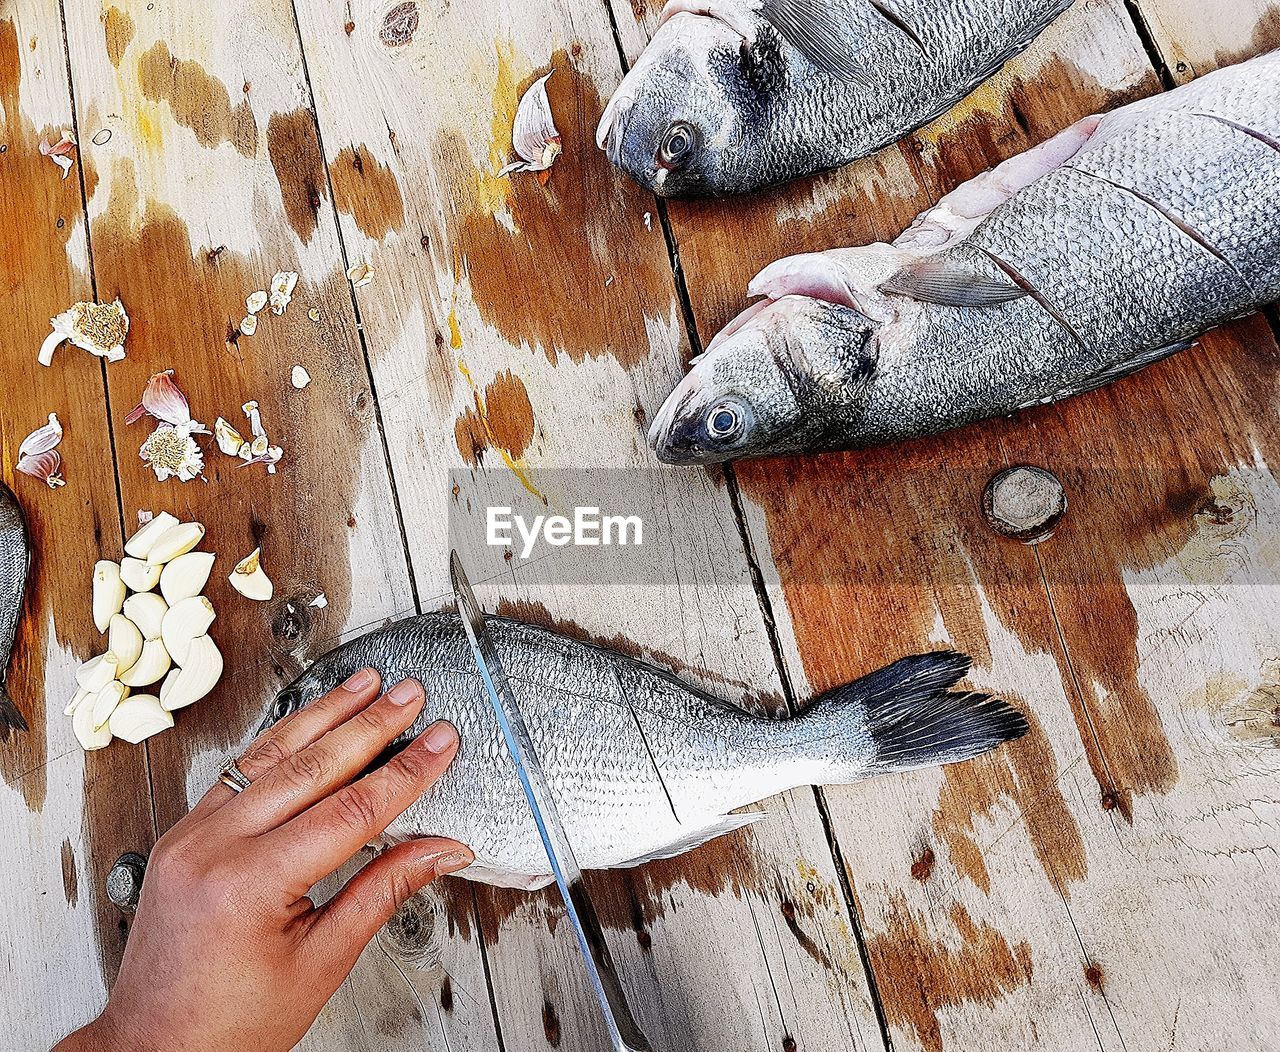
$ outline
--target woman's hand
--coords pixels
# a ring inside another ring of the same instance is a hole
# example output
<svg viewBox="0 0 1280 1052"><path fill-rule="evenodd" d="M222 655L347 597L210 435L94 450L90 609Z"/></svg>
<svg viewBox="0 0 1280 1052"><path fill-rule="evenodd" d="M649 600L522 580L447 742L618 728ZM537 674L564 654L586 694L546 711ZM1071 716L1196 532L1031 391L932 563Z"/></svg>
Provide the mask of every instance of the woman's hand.
<svg viewBox="0 0 1280 1052"><path fill-rule="evenodd" d="M411 726L425 703L422 686L407 679L378 699L379 675L366 668L316 703L289 716L257 739L237 764L253 784L240 795L219 782L157 843L149 862L141 900L118 978L102 1017L58 1046L58 1052L86 1049L224 1052L287 1052L301 1039L377 931L411 895L439 875L464 869L474 858L464 845L440 838L399 843L365 867L323 908L315 908L307 893L378 835L440 777L457 752L457 732L447 723L435 723L390 762L364 777L358 777L391 740Z"/></svg>

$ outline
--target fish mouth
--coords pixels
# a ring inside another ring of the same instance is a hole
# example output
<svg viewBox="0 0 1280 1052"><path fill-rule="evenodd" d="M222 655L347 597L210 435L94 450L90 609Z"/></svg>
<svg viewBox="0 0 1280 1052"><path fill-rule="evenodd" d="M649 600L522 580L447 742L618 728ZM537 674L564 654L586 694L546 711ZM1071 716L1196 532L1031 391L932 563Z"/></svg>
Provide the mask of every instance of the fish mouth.
<svg viewBox="0 0 1280 1052"><path fill-rule="evenodd" d="M635 99L622 93L620 89L607 104L596 131L596 141L598 146L615 166L622 168L622 151L628 122L634 109Z"/></svg>
<svg viewBox="0 0 1280 1052"><path fill-rule="evenodd" d="M659 462L668 465L690 465L716 463L728 459L721 453L691 443L680 446L672 442L675 425L685 407L691 403L697 403L701 397L701 380L696 371L690 371L669 395L652 421L647 434L648 444Z"/></svg>

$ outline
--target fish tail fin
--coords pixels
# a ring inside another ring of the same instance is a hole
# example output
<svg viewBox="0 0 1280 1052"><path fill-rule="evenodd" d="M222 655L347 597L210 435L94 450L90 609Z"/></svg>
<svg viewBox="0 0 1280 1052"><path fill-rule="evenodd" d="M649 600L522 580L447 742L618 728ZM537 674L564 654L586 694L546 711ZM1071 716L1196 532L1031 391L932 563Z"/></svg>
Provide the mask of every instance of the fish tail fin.
<svg viewBox="0 0 1280 1052"><path fill-rule="evenodd" d="M29 730L27 722L9 695L4 684L0 682L0 742L6 742L13 731L24 732Z"/></svg>
<svg viewBox="0 0 1280 1052"><path fill-rule="evenodd" d="M1029 730L1026 718L1006 702L981 692L951 690L967 674L971 663L967 655L945 651L908 657L818 698L805 717L813 724L821 725L835 754L829 757L836 775L851 780L871 774L907 771L968 760L1024 735Z"/></svg>

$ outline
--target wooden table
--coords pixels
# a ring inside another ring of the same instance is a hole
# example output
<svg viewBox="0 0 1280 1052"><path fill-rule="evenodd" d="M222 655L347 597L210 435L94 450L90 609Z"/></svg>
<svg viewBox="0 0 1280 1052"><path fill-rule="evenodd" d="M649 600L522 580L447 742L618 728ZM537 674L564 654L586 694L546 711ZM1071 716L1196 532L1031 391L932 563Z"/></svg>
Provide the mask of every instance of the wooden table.
<svg viewBox="0 0 1280 1052"><path fill-rule="evenodd" d="M652 468L640 431L697 347L742 306L747 278L782 253L890 237L955 184L1077 119L1280 44L1280 18L1263 0L1081 0L1020 59L945 118L852 169L743 201L663 206L615 175L591 141L602 105L655 26L659 0L295 0L196 3L0 0L0 286L5 296L0 464L28 511L38 559L11 686L32 728L1 748L3 1047L39 1050L98 1011L118 964L130 922L105 899L102 879L124 850L145 851L208 785L220 759L252 733L273 690L340 637L443 602L448 505L540 483L557 464ZM1280 497L1274 325L1258 316L1207 337L1201 347L1091 396L890 451L648 474L680 538L668 584L573 587L519 561L476 570L519 616L615 642L739 702L781 709L905 654L951 644L976 656L973 683L1017 701L1033 715L1026 740L967 766L779 797L756 827L680 859L595 880L613 949L659 1052L679 1050L1218 1050L1280 1048L1280 788ZM309 1049L593 1050L603 1048L573 943L553 894L524 895L456 881L425 906L427 927L375 942L302 1046ZM220 690L147 745L82 754L61 711L75 666L101 646L88 615L88 579L96 557L115 557L140 508L202 519L224 561L210 592L221 613L215 634L234 661ZM171 367L206 423L254 398L287 456L274 477L209 452L206 482L158 484L137 455L145 427L123 423L149 374ZM1073 507L1055 538L1036 549L997 537L977 507L984 480L1014 463L1043 464L1065 480ZM551 98L567 146L550 182L496 180L520 91L552 65ZM34 360L49 318L76 300L121 296L133 319L127 360L110 366L68 347L47 370ZM12 471L17 444L53 410L64 421L67 488L55 493ZM302 275L289 313L237 336L244 298L282 269ZM279 592L266 606L238 600L223 582L230 561L262 543ZM67 180L36 148L72 127L81 149ZM354 291L344 272L368 260L376 279ZM315 377L303 392L288 383L295 363Z"/></svg>

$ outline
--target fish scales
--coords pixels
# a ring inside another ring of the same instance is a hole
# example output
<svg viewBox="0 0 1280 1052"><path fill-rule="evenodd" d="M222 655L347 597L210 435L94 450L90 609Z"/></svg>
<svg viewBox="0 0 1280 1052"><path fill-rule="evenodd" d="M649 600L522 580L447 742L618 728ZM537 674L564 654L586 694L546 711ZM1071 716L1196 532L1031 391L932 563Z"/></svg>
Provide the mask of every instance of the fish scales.
<svg viewBox="0 0 1280 1052"><path fill-rule="evenodd" d="M22 511L15 494L0 482L0 741L7 740L11 730L27 730L27 723L7 692L7 677L16 641L18 627L23 608L30 565L29 539Z"/></svg>

